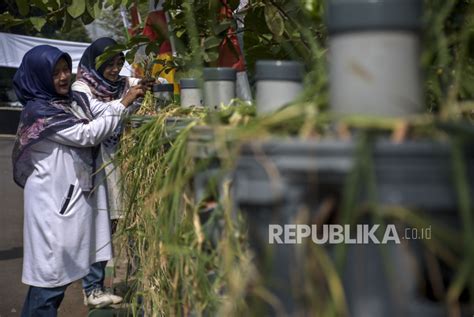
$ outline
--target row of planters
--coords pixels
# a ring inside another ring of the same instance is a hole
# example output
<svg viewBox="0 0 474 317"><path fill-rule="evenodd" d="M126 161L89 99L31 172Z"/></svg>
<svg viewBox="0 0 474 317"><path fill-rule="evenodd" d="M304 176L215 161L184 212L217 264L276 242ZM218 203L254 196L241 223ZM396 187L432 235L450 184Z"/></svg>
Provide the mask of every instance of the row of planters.
<svg viewBox="0 0 474 317"><path fill-rule="evenodd" d="M256 108L234 100L235 70L208 68L203 70L203 84L193 78L181 81L181 105L173 104L172 91L163 86L155 89L155 101L150 97L145 102L158 110L153 116L133 116L118 159L121 166L126 215L119 233L130 259L131 302L135 313L169 316L262 315L321 316L467 316L473 315L474 273L474 232L471 203L474 155L470 142L473 133L455 99L448 105L455 109L443 116L425 115L419 67L421 2L417 1L330 1L328 7L330 100L331 112L317 112L314 104L300 100L304 71L301 63L286 61L261 61L256 63ZM269 243L271 229L296 224L315 229L299 242ZM325 238L324 225L342 225L355 243L329 242ZM363 238L367 226L379 228L374 235L381 244ZM425 232L419 241L404 237L405 232Z"/></svg>

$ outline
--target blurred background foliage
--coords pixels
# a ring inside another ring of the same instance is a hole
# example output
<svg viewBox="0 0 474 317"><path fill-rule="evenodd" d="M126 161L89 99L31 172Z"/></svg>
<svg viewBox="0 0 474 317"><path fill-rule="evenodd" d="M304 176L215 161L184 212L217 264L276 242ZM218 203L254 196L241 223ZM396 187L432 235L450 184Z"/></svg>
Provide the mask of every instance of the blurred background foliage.
<svg viewBox="0 0 474 317"><path fill-rule="evenodd" d="M170 29L176 45L176 55L172 61L162 61L170 67L187 72L198 67L215 65L218 58L218 46L227 35L229 26L243 41L244 53L251 80L257 59L290 59L303 61L307 68L306 98L317 101L318 107L325 107L327 103L326 48L326 30L324 24L325 0L253 0L232 19L221 14L223 6L235 12L240 2L236 0L189 0L183 1L167 0L164 7L171 16ZM474 5L468 0L425 0L422 40L423 48L421 62L425 80L426 109L431 112L437 111L447 102L472 99L474 94L474 74L473 57L474 51L473 28ZM136 36L126 38L119 10L120 5L127 7L137 4L142 16L146 16L148 1L116 0L33 0L7 0L1 4L0 26L3 31L78 41L89 41L83 26L96 20L112 36L123 43L116 50L131 49L128 58L132 62L139 46L146 45L146 53L152 53L160 45L160 41L152 43L138 31Z"/></svg>
<svg viewBox="0 0 474 317"><path fill-rule="evenodd" d="M65 15L61 10L57 11L59 7L56 2L54 6L40 0L29 3L28 1L23 2L21 1L8 0L0 2L0 9L2 13L0 16L0 31L5 32L33 36L55 39L83 42L90 42L91 40L86 30L85 25L86 18L82 19L71 19L70 16Z"/></svg>

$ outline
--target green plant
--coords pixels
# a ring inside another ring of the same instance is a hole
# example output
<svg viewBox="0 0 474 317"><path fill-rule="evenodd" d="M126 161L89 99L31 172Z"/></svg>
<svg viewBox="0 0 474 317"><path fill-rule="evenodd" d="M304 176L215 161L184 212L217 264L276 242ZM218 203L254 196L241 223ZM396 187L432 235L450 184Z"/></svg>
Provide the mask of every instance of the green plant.
<svg viewBox="0 0 474 317"><path fill-rule="evenodd" d="M206 111L201 109L183 109L171 105L140 128L131 131L125 137L117 163L121 165L123 178L123 191L125 195L125 217L119 232L123 238L137 269L132 278L138 282L138 291L135 296L141 295L144 299L143 309L151 314L172 315L187 315L192 312L198 314L215 311L222 300L221 293L225 287L226 269L222 266L223 254L229 251L228 246L239 250L238 230L231 221L229 214L230 210L217 207L210 220L203 225L199 218L199 212L205 202L196 201L191 188L192 176L207 165L208 161L197 162L187 152L187 139L194 125L205 121ZM179 131L175 131L176 125L167 123L167 118L182 117L193 120ZM220 232L217 242L211 238L216 229ZM224 222L222 229L220 222Z"/></svg>

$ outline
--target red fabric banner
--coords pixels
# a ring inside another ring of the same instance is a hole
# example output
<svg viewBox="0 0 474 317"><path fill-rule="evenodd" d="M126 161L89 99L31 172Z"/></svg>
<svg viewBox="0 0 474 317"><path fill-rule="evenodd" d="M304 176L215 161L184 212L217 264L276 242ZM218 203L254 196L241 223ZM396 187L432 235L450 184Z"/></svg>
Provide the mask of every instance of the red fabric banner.
<svg viewBox="0 0 474 317"><path fill-rule="evenodd" d="M219 52L218 65L221 67L231 67L237 70L238 72L245 71L245 64L244 60L237 37L235 33L235 29L231 27L227 31L226 35L219 45ZM227 19L233 19L232 9L229 6L227 0L221 0L222 6L219 13L222 20Z"/></svg>

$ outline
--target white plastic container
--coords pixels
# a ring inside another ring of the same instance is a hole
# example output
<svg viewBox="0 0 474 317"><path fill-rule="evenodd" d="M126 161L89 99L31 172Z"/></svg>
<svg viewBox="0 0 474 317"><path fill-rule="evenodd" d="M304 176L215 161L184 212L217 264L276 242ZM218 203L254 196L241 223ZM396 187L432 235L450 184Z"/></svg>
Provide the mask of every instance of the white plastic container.
<svg viewBox="0 0 474 317"><path fill-rule="evenodd" d="M328 13L330 88L330 102L332 110L337 113L348 114L376 115L390 117L399 117L421 112L423 108L422 82L420 67L420 43L419 34L421 22L422 4L421 0L329 0Z"/></svg>
<svg viewBox="0 0 474 317"><path fill-rule="evenodd" d="M232 68L219 68L204 68L203 76L204 78L204 105L213 110L217 110L223 105L228 105L231 100L235 98L235 91L236 71Z"/></svg>
<svg viewBox="0 0 474 317"><path fill-rule="evenodd" d="M181 107L203 106L203 98L201 89L200 89L198 80L193 78L180 79L180 101Z"/></svg>
<svg viewBox="0 0 474 317"><path fill-rule="evenodd" d="M304 67L301 63L294 61L270 60L263 60L256 63L256 100L257 112L261 114L273 112L281 108L285 105L295 100L301 92L303 88L302 84Z"/></svg>

